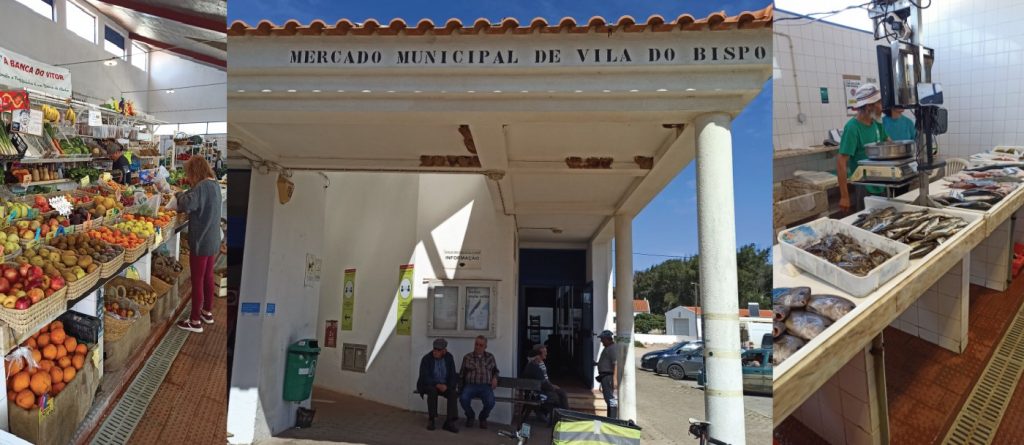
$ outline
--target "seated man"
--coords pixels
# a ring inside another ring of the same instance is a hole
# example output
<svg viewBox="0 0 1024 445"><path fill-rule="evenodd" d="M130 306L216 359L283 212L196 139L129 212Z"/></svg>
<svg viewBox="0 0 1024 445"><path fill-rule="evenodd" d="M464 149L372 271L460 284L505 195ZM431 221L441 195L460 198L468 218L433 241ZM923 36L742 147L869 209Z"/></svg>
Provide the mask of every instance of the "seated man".
<svg viewBox="0 0 1024 445"><path fill-rule="evenodd" d="M433 341L433 350L425 355L421 360L419 374L417 382L417 390L421 395L427 395L429 421L427 426L427 430L435 430L435 420L437 416L438 395L444 396L447 400L447 415L442 429L455 433L459 432L454 423L457 419L456 388L457 378L453 355L446 351L447 341L441 337Z"/></svg>
<svg viewBox="0 0 1024 445"><path fill-rule="evenodd" d="M544 361L547 355L547 348L543 345L535 345L533 349L527 355L529 360L524 369L521 376L522 378L533 379L542 381L541 388L542 392L547 398L547 403L556 407L564 409L568 409L568 397L566 392L558 386L551 383L548 377L546 365Z"/></svg>
<svg viewBox="0 0 1024 445"><path fill-rule="evenodd" d="M495 404L494 390L497 386L499 372L493 355L486 351L487 343L487 338L482 335L476 337L473 351L465 355L462 364L460 374L463 380L463 387L460 397L460 402L466 414L466 427L472 427L474 422L475 414L472 408L472 399L477 398L481 399L483 406L479 419L479 425L481 429L486 429L488 416Z"/></svg>

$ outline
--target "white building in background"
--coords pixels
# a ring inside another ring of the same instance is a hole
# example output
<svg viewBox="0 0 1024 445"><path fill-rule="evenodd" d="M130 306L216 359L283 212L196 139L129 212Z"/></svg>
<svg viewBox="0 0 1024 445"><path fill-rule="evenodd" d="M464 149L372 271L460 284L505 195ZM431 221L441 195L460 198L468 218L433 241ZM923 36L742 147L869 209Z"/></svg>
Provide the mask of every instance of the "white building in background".
<svg viewBox="0 0 1024 445"><path fill-rule="evenodd" d="M702 308L694 306L678 306L665 313L666 334L699 338L703 337L703 330L701 322L702 314ZM757 345L761 344L762 335L766 333L770 334L772 330L772 311L758 308L756 304L739 311L741 338L746 338Z"/></svg>
<svg viewBox="0 0 1024 445"><path fill-rule="evenodd" d="M589 23L503 23L436 27L427 20L414 27L400 22L351 24L348 20L283 25L234 23L229 30L229 133L239 154L253 158L241 291L242 307L256 310L239 316L235 349L228 422L231 443L246 443L287 430L295 423L297 405L281 399L287 345L304 338L328 339L333 325L338 343L323 349L315 376L316 386L409 410L425 411L425 403L413 393L420 360L436 337L445 337L457 360L472 349L473 336L485 334L503 376L517 375L532 344L558 345L562 359L556 378L590 388L600 346L593 333L612 327L612 273L621 295L617 331L627 352L623 364L633 361L632 220L688 163L711 173L698 179L701 232L721 262L705 264L707 302L734 311L727 284L736 282L730 122L762 89L770 74L770 7L758 12L693 20L688 16L639 24L592 19ZM620 386L620 416L636 419L634 367L626 366ZM714 358L708 367L723 366L715 384L741 386L739 358ZM744 438L741 423L711 434L737 444ZM722 410L742 413L742 399L723 389ZM510 421L509 404L498 404L491 417L500 424ZM293 185L289 200L279 200L279 184Z"/></svg>

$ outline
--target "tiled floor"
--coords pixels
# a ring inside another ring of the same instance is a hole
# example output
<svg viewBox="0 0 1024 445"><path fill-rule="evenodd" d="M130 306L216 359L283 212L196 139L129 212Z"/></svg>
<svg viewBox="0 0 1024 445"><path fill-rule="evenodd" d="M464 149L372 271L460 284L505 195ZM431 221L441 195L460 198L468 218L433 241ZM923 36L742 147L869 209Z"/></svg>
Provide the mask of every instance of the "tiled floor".
<svg viewBox="0 0 1024 445"><path fill-rule="evenodd" d="M969 334L968 348L961 354L955 354L926 341L891 328L885 329L886 351L886 375L890 423L890 444L920 444L939 443L958 412L1016 311L1024 299L1024 278L1018 278L1006 292L997 292L976 286L971 287ZM1004 419L995 443L1011 443L1006 439L1024 437L1024 382L1021 382ZM789 418L776 428L775 435L779 444L820 444L826 442L794 419Z"/></svg>
<svg viewBox="0 0 1024 445"><path fill-rule="evenodd" d="M226 300L218 297L214 302L215 325L204 325L204 332L200 334L191 334L179 353L159 390L150 404L142 422L136 427L130 443L147 444L185 443L194 444L213 444L220 445L226 443L227 384L226 379Z"/></svg>

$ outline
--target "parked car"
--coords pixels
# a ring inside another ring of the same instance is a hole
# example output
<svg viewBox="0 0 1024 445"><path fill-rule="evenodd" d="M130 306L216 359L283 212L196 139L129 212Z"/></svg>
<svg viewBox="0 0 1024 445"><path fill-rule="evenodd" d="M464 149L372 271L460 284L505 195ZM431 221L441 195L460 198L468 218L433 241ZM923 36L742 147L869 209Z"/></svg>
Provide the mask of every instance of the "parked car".
<svg viewBox="0 0 1024 445"><path fill-rule="evenodd" d="M675 380L681 380L690 377L696 377L704 365L703 356L703 346L696 349L690 349L676 355L665 356L657 363L655 372L659 374L664 373Z"/></svg>
<svg viewBox="0 0 1024 445"><path fill-rule="evenodd" d="M643 369L657 372L657 365L658 361L665 357L678 355L702 347L702 340L695 340L693 341L683 341L675 344L668 348L661 350L652 351L645 354L641 357L641 368Z"/></svg>
<svg viewBox="0 0 1024 445"><path fill-rule="evenodd" d="M768 394L772 394L772 380L773 376L772 357L772 349L768 348L759 348L745 351L741 354L741 359L743 378L743 388L745 392ZM706 376L703 368L698 372L697 379L697 383L702 386L706 384Z"/></svg>

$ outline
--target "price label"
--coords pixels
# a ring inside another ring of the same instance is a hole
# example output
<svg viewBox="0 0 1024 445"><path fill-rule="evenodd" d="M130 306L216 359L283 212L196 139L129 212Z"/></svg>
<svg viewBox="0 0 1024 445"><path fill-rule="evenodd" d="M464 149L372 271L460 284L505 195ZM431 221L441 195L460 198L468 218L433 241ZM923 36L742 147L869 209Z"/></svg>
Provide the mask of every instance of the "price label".
<svg viewBox="0 0 1024 445"><path fill-rule="evenodd" d="M140 274L136 268L135 266L131 266L126 269L125 274L126 278L137 280L140 280Z"/></svg>
<svg viewBox="0 0 1024 445"><path fill-rule="evenodd" d="M102 126L102 116L100 110L90 109L88 112L88 126Z"/></svg>
<svg viewBox="0 0 1024 445"><path fill-rule="evenodd" d="M119 210L115 208L111 208L113 209L109 209L106 213L105 216L109 218L111 217L115 217L120 214Z"/></svg>
<svg viewBox="0 0 1024 445"><path fill-rule="evenodd" d="M52 399L48 394L43 394L45 395L39 397L38 404L40 406L39 413L39 419L41 420L51 415L55 412L55 404Z"/></svg>
<svg viewBox="0 0 1024 445"><path fill-rule="evenodd" d="M102 181L110 181L112 177L110 173L108 172L103 172L100 177Z"/></svg>
<svg viewBox="0 0 1024 445"><path fill-rule="evenodd" d="M80 179L80 185L83 187L87 187L91 181L88 175L87 175Z"/></svg>
<svg viewBox="0 0 1024 445"><path fill-rule="evenodd" d="M52 208L57 211L60 215L65 216L70 215L73 208L72 204L68 201L64 195L55 197L49 199L49 202Z"/></svg>
<svg viewBox="0 0 1024 445"><path fill-rule="evenodd" d="M155 238L154 245L155 245L159 246L162 242L163 241L163 237L160 229L157 229L155 234Z"/></svg>
<svg viewBox="0 0 1024 445"><path fill-rule="evenodd" d="M99 345L97 345L97 347L93 349L91 356L94 366L98 369L100 366L100 362L101 358L99 352Z"/></svg>

